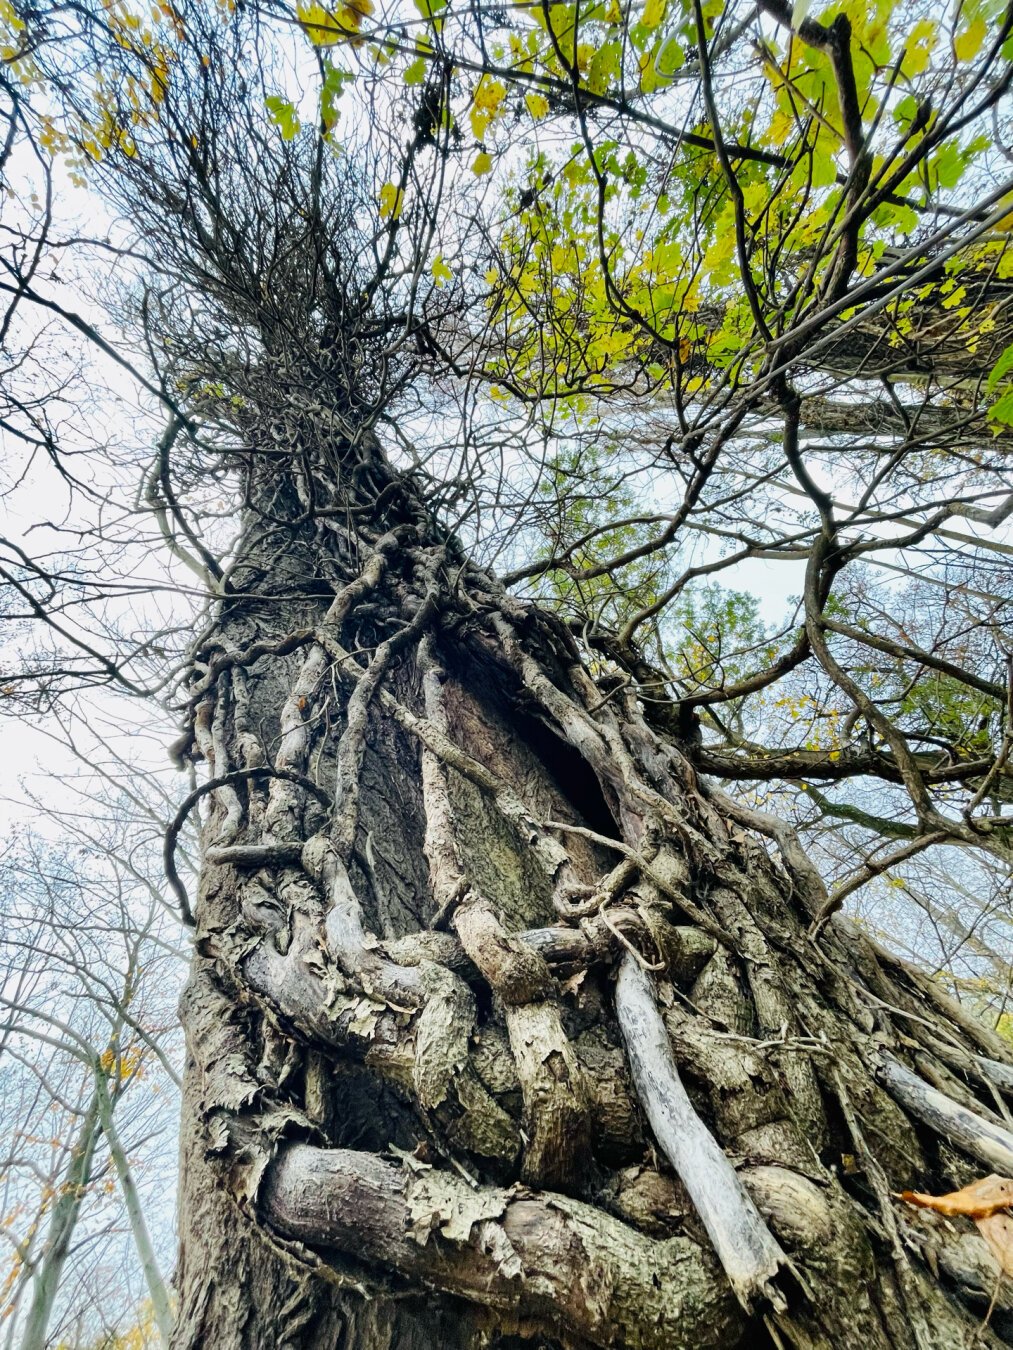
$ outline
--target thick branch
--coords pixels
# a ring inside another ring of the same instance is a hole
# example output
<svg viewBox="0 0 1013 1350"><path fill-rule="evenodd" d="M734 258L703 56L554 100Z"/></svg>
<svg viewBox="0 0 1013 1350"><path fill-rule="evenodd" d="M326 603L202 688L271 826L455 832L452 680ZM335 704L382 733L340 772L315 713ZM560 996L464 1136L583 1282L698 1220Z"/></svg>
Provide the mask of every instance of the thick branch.
<svg viewBox="0 0 1013 1350"><path fill-rule="evenodd" d="M742 1331L739 1311L703 1252L687 1238L653 1241L596 1208L560 1196L535 1193L518 1188L473 1190L466 1182L438 1171L411 1172L367 1153L294 1144L284 1148L268 1170L260 1198L264 1216L279 1232L318 1248L330 1248L391 1271L418 1285L433 1287L501 1312L509 1323L539 1319L595 1346L647 1350L705 1350L736 1344Z"/></svg>

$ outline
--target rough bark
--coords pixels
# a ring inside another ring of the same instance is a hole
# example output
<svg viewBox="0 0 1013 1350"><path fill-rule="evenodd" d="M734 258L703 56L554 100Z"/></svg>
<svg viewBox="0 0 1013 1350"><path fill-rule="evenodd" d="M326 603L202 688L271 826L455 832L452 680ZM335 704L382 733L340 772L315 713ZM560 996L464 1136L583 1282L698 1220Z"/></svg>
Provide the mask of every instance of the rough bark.
<svg viewBox="0 0 1013 1350"><path fill-rule="evenodd" d="M609 684L553 616L518 604L467 559L374 444L306 426L314 484L281 452L249 460L245 534L212 627L195 642L188 698L187 751L219 785L201 798L203 852L192 971L182 1007L187 1040L176 1349L461 1347L923 1347L1005 1343L1007 1304L986 1284L994 1263L975 1231L951 1232L894 1200L895 1191L945 1189L996 1163L1013 1055L970 1017L954 1022L927 983L839 918L813 928L827 894L797 841L780 824L736 804L695 772L689 748L649 727L634 696ZM680 1148L690 1119L698 1144Z"/></svg>

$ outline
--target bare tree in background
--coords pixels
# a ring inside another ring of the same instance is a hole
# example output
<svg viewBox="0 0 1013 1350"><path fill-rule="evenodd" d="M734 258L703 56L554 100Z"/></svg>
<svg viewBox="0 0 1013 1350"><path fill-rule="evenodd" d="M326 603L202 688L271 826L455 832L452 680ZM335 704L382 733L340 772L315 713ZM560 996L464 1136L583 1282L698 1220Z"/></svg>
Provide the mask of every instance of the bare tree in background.
<svg viewBox="0 0 1013 1350"><path fill-rule="evenodd" d="M3 1231L7 1241L3 1310L8 1345L43 1350L75 1326L93 1331L127 1314L124 1258L110 1287L98 1252L115 1248L114 1228L125 1224L157 1328L167 1344L173 1317L135 1173L138 1157L158 1158L157 1139L179 1083L168 1053L173 1038L172 999L159 998L159 978L171 988L179 956L165 943L166 915L156 897L138 895L137 881L113 855L100 856L101 824L94 795L85 829L68 819L65 790L63 809L68 827L61 850L29 838L13 848L4 865L3 989L0 993L4 1096Z"/></svg>
<svg viewBox="0 0 1013 1350"><path fill-rule="evenodd" d="M105 574L69 629L60 608L80 579L23 555L8 583L50 636L11 679L19 698L56 699L64 683L113 682L135 697L167 690L183 721L173 752L192 785L166 835L166 870L194 944L186 993L177 1347L643 1347L1000 1345L1013 1337L1013 1300L1000 1274L1010 1250L896 1199L1013 1172L1013 1050L998 1032L840 911L849 894L922 856L954 849L1005 868L1010 858L1009 485L1006 108L1010 12L959 16L935 59L916 4L881 25L843 13L793 21L779 4L593 12L464 10L422 1L410 22L364 4L285 11L166 5L150 23L117 8L17 13L20 60L41 91L14 99L10 137L52 138L110 204L126 282L117 303L135 370L168 419L130 514L111 522L126 551L152 529L192 580L185 654L170 622L155 639L88 630ZM799 605L781 632L711 582L735 566L796 565ZM13 249L7 292L110 344ZM202 861L195 895L181 881L175 846L198 813ZM310 64L319 98L310 121L290 87ZM525 154L522 116L563 130ZM830 828L843 819L851 842L825 870ZM993 155L968 148L994 122ZM975 204L954 204L944 189L959 180Z"/></svg>

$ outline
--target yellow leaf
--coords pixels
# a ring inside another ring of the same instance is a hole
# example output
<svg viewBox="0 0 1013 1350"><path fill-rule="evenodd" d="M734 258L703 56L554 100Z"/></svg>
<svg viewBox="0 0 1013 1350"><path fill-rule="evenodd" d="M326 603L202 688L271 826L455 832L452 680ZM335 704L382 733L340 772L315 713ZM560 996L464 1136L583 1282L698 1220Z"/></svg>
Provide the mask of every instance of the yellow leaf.
<svg viewBox="0 0 1013 1350"><path fill-rule="evenodd" d="M438 288L442 288L446 282L452 280L453 273L446 263L441 255L437 255L431 266L431 270L435 283Z"/></svg>
<svg viewBox="0 0 1013 1350"><path fill-rule="evenodd" d="M356 32L360 30L363 20L371 16L374 8L372 0L346 0L339 10L339 21L342 25Z"/></svg>
<svg viewBox="0 0 1013 1350"><path fill-rule="evenodd" d="M983 44L987 31L984 19L979 18L975 21L958 37L953 40L954 54L959 62L969 62L976 56Z"/></svg>
<svg viewBox="0 0 1013 1350"><path fill-rule="evenodd" d="M379 214L382 219L389 219L398 220L402 212L404 194L402 189L393 183L388 182L381 187L379 195Z"/></svg>
<svg viewBox="0 0 1013 1350"><path fill-rule="evenodd" d="M473 133L477 140L482 140L490 123L500 115L500 110L506 96L506 88L503 83L483 76L475 91L474 100L469 116Z"/></svg>
<svg viewBox="0 0 1013 1350"><path fill-rule="evenodd" d="M914 25L906 40L902 68L905 75L912 76L922 73L928 66L931 54L935 47L938 39L938 24L930 20L923 20Z"/></svg>
<svg viewBox="0 0 1013 1350"><path fill-rule="evenodd" d="M21 32L24 28L24 23L20 18L9 0L0 0L0 19L8 28L14 32Z"/></svg>
<svg viewBox="0 0 1013 1350"><path fill-rule="evenodd" d="M317 46L326 46L349 40L356 46L361 44L354 39L361 29L363 21L373 13L373 0L345 0L336 10L330 11L318 3L300 4L297 8L298 19L312 42Z"/></svg>
<svg viewBox="0 0 1013 1350"><path fill-rule="evenodd" d="M297 7L297 16L311 41L318 46L331 45L341 40L341 34L336 16L319 4L302 4Z"/></svg>
<svg viewBox="0 0 1013 1350"><path fill-rule="evenodd" d="M664 17L666 5L666 0L646 0L642 17L642 22L646 28L654 29L661 23Z"/></svg>
<svg viewBox="0 0 1013 1350"><path fill-rule="evenodd" d="M774 113L771 120L769 131L769 137L772 143L779 146L784 144L796 127L796 118L791 112L778 108Z"/></svg>
<svg viewBox="0 0 1013 1350"><path fill-rule="evenodd" d="M525 103L533 119L537 121L546 116L549 111L549 105L548 101L544 96L537 94L530 93L525 96Z"/></svg>
<svg viewBox="0 0 1013 1350"><path fill-rule="evenodd" d="M483 76L476 89L474 97L474 103L476 107L489 112L494 112L504 100L506 93L506 89L503 83Z"/></svg>
<svg viewBox="0 0 1013 1350"><path fill-rule="evenodd" d="M475 158L471 167L473 173L477 176L481 176L487 174L491 171L493 163L492 156L486 152L480 152Z"/></svg>

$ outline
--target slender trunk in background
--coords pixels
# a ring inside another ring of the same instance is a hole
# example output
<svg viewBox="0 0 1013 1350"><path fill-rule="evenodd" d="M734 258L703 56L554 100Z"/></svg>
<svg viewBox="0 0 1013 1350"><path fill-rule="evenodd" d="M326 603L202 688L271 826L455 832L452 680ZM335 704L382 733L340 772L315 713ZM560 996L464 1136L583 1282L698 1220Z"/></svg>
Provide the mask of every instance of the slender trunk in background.
<svg viewBox="0 0 1013 1350"><path fill-rule="evenodd" d="M100 1074L95 1081L101 1127L119 1183L132 1235L151 1302L155 1322L164 1345L168 1345L171 1337L173 1320L171 1302L157 1263L131 1167L115 1126L113 1116L113 1105L105 1079Z"/></svg>
<svg viewBox="0 0 1013 1350"><path fill-rule="evenodd" d="M49 1326L63 1271L74 1235L86 1189L90 1181L93 1156L101 1130L100 1108L96 1088L84 1113L71 1153L71 1159L65 1178L59 1183L53 1205L46 1242L33 1271L31 1303L26 1321L22 1350L47 1350Z"/></svg>

